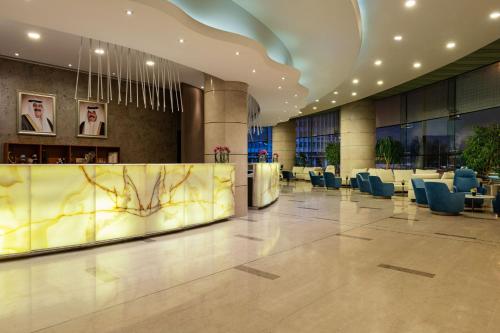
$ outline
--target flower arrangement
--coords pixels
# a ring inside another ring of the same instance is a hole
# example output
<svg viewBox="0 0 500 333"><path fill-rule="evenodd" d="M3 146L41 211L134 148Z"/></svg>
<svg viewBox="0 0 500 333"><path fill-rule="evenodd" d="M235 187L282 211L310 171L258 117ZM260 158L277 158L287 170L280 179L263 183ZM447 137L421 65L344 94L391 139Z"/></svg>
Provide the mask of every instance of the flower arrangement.
<svg viewBox="0 0 500 333"><path fill-rule="evenodd" d="M230 151L229 147L225 146L216 146L213 151L214 151L215 162L218 163L228 163L229 161L229 157Z"/></svg>
<svg viewBox="0 0 500 333"><path fill-rule="evenodd" d="M259 162L261 162L262 163L267 161L267 157L268 153L267 150L263 149L258 152Z"/></svg>
<svg viewBox="0 0 500 333"><path fill-rule="evenodd" d="M264 150L260 150L258 153L259 156L264 155L266 155L267 157L268 153L267 150L263 149Z"/></svg>

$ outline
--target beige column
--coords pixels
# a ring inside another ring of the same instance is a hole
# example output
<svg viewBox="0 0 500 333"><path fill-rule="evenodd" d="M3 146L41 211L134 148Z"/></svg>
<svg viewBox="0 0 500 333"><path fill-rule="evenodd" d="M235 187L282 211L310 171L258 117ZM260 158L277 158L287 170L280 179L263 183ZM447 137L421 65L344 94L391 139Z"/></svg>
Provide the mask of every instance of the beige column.
<svg viewBox="0 0 500 333"><path fill-rule="evenodd" d="M370 168L375 166L375 151L376 135L375 110L374 103L370 100L362 100L342 106L340 114L341 152L340 174L343 180L350 175L351 170L355 168Z"/></svg>
<svg viewBox="0 0 500 333"><path fill-rule="evenodd" d="M286 122L273 126L272 133L272 147L273 153L279 153L279 163L283 165L283 170L291 171L295 163L296 149L296 128L294 119Z"/></svg>
<svg viewBox="0 0 500 333"><path fill-rule="evenodd" d="M247 214L248 207L247 184L248 152L247 135L248 131L247 127L248 111L247 101L248 93L248 86L246 83L225 81L211 76L205 75L204 108L204 150L205 162L214 162L214 157L213 150L215 146L220 145L229 147L231 151L230 158L230 162L236 165L235 193L236 207L236 216L243 216Z"/></svg>

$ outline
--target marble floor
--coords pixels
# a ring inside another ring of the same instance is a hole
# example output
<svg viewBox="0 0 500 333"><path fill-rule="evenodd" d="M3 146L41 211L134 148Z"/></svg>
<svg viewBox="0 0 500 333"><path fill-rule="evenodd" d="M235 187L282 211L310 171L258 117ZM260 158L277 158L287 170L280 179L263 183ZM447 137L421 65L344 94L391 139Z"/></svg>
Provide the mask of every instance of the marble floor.
<svg viewBox="0 0 500 333"><path fill-rule="evenodd" d="M377 199L344 189L335 191L313 190L305 182L282 187L282 195L274 205L262 210L251 210L246 217L183 232L137 241L78 251L0 263L0 332L287 332L500 332L500 221L489 214L467 213L459 217L432 216L426 208L419 208L402 197L395 197L391 200Z"/></svg>

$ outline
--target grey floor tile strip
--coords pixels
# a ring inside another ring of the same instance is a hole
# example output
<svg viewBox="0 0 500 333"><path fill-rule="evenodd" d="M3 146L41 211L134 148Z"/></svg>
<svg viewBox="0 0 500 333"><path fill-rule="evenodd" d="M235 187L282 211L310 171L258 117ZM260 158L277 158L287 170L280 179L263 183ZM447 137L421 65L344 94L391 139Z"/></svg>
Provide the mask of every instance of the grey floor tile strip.
<svg viewBox="0 0 500 333"><path fill-rule="evenodd" d="M245 272L264 278L272 280L278 279L280 276L267 272L253 268L244 265L240 265L240 266L233 267L236 269Z"/></svg>
<svg viewBox="0 0 500 333"><path fill-rule="evenodd" d="M234 236L237 237L238 237L247 239L255 241L263 241L265 240L257 237L248 236L239 234L238 234Z"/></svg>
<svg viewBox="0 0 500 333"><path fill-rule="evenodd" d="M303 200L287 200L290 202L306 202Z"/></svg>
<svg viewBox="0 0 500 333"><path fill-rule="evenodd" d="M143 241L148 243L151 242L155 242L156 240L155 239L147 238L148 239L144 239Z"/></svg>
<svg viewBox="0 0 500 333"><path fill-rule="evenodd" d="M340 221L337 219L328 218L320 217L314 217L312 218L324 220L335 221Z"/></svg>
<svg viewBox="0 0 500 333"><path fill-rule="evenodd" d="M317 208L305 207L299 206L301 207L295 207L298 208L303 209L316 210L320 210Z"/></svg>
<svg viewBox="0 0 500 333"><path fill-rule="evenodd" d="M420 221L417 219L413 219L401 217L391 216L388 218L395 219L405 220L416 221Z"/></svg>
<svg viewBox="0 0 500 333"><path fill-rule="evenodd" d="M337 233L336 236L339 236L351 238L363 240L369 241L373 240L370 238L362 237L350 235L345 234L341 233Z"/></svg>
<svg viewBox="0 0 500 333"><path fill-rule="evenodd" d="M252 222L257 222L259 221L254 219L248 218L235 218L238 220L242 220Z"/></svg>
<svg viewBox="0 0 500 333"><path fill-rule="evenodd" d="M453 234L450 234L437 232L435 233L433 233L437 235L448 236L460 238L470 239L474 239L474 240L478 238L475 237L465 236Z"/></svg>
<svg viewBox="0 0 500 333"><path fill-rule="evenodd" d="M411 269L402 267L385 264L379 264L378 267L394 270L406 273L422 276L430 278L434 278L435 274L430 273L416 270Z"/></svg>
<svg viewBox="0 0 500 333"><path fill-rule="evenodd" d="M362 206L364 207L360 207L358 208L370 209L379 210L383 208L375 207L370 207Z"/></svg>

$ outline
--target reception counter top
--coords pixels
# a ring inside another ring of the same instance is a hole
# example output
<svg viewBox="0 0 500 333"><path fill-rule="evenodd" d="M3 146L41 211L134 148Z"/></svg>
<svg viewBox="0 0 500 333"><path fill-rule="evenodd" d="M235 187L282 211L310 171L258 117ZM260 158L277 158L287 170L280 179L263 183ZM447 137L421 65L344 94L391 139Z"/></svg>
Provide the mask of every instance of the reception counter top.
<svg viewBox="0 0 500 333"><path fill-rule="evenodd" d="M252 165L252 172L253 176L252 183L252 206L254 207L261 208L271 204L278 199L280 192L280 163L257 163Z"/></svg>
<svg viewBox="0 0 500 333"><path fill-rule="evenodd" d="M234 215L234 197L235 167L231 164L122 164L118 165L0 165L0 258L37 253L41 251L54 251L70 247L89 246L105 242L113 242L181 229L225 219Z"/></svg>

